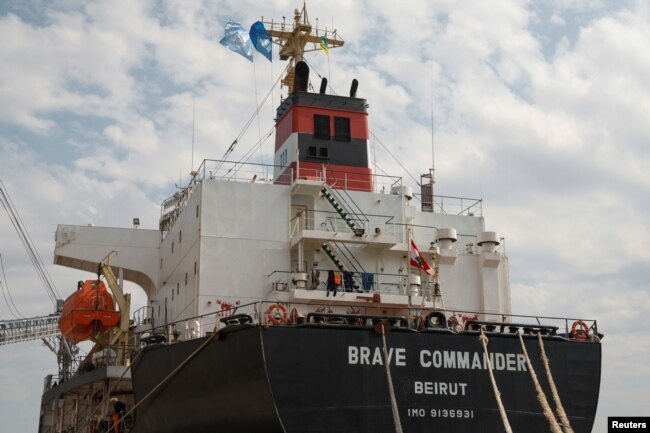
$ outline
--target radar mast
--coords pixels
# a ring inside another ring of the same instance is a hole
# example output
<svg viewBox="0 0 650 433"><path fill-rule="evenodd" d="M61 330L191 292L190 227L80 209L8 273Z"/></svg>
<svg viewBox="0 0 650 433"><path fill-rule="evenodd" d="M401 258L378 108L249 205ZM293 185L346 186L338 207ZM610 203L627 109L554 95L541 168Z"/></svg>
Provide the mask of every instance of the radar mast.
<svg viewBox="0 0 650 433"><path fill-rule="evenodd" d="M326 29L322 30L317 27L313 28L309 21L305 3L304 2L302 10L295 9L293 22L292 26L286 24L284 16L281 22L268 21L264 22L266 29L273 39L273 43L277 44L280 48L279 54L281 60L289 60L289 64L286 75L282 78L282 84L288 88L289 95L293 92L293 87L296 63L304 60L303 56L305 52L321 50L321 42L323 37L326 42L328 49L338 48L344 45L344 42L337 33L336 28L332 31ZM308 43L314 44L313 48L304 49Z"/></svg>

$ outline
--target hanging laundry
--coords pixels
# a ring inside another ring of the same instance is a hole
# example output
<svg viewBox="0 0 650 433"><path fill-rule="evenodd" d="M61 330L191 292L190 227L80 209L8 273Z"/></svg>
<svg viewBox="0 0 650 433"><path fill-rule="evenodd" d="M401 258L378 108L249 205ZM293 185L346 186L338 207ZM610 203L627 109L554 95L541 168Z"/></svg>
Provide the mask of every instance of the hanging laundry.
<svg viewBox="0 0 650 433"><path fill-rule="evenodd" d="M366 292L373 290L374 278L374 274L370 273L362 273L362 282L363 290Z"/></svg>
<svg viewBox="0 0 650 433"><path fill-rule="evenodd" d="M345 271L343 273L344 290L347 292L352 292L354 288L353 272Z"/></svg>
<svg viewBox="0 0 650 433"><path fill-rule="evenodd" d="M329 296L330 291L332 291L335 298L337 291L336 276L335 272L330 270L329 272L328 270L327 285L327 291L326 296ZM339 284L340 282L340 275L339 277Z"/></svg>

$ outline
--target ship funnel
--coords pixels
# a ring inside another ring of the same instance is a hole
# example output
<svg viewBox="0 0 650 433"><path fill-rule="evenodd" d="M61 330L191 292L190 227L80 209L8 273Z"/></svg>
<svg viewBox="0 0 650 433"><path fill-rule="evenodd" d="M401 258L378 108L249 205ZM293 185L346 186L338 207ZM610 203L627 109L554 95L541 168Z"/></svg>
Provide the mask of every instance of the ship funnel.
<svg viewBox="0 0 650 433"><path fill-rule="evenodd" d="M295 71L294 83L293 92L306 92L308 87L309 77L309 66L303 61L301 61L296 64Z"/></svg>
<svg viewBox="0 0 650 433"><path fill-rule="evenodd" d="M355 99L357 91L358 87L358 80L353 78L350 90L350 97Z"/></svg>
<svg viewBox="0 0 650 433"><path fill-rule="evenodd" d="M325 94L326 92L327 85L328 81L327 78L323 77L321 81L321 83L319 93L321 94Z"/></svg>

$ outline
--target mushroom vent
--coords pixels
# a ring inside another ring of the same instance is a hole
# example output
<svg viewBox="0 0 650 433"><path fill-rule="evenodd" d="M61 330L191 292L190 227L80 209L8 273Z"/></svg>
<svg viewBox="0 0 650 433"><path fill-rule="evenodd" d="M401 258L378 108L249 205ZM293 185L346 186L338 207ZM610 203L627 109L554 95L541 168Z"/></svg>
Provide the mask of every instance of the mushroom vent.
<svg viewBox="0 0 650 433"><path fill-rule="evenodd" d="M438 244L441 250L450 250L452 246L457 240L457 233L456 229L450 228L442 228L438 230Z"/></svg>
<svg viewBox="0 0 650 433"><path fill-rule="evenodd" d="M496 247L500 244L500 240L499 236L497 232L480 232L477 237L477 245L481 247L483 252L491 253L495 251Z"/></svg>

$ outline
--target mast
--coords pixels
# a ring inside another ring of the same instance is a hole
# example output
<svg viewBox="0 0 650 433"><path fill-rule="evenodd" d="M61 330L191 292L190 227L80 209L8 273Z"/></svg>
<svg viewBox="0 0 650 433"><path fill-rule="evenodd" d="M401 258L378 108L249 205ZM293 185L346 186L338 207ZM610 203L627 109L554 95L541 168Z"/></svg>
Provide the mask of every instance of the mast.
<svg viewBox="0 0 650 433"><path fill-rule="evenodd" d="M312 27L309 21L305 3L304 2L302 10L295 9L292 30L287 27L284 16L281 23L272 21L264 23L268 32L273 38L273 42L280 47L279 55L281 60L289 60L289 66L286 74L282 80L282 84L288 88L289 95L293 92L293 87L295 72L295 65L299 62L304 60L304 53L307 52L321 50L321 42L323 37L327 43L328 49L338 48L344 45L344 41L339 36L336 29L332 31L318 29ZM309 49L305 49L306 43L311 43L315 46Z"/></svg>

